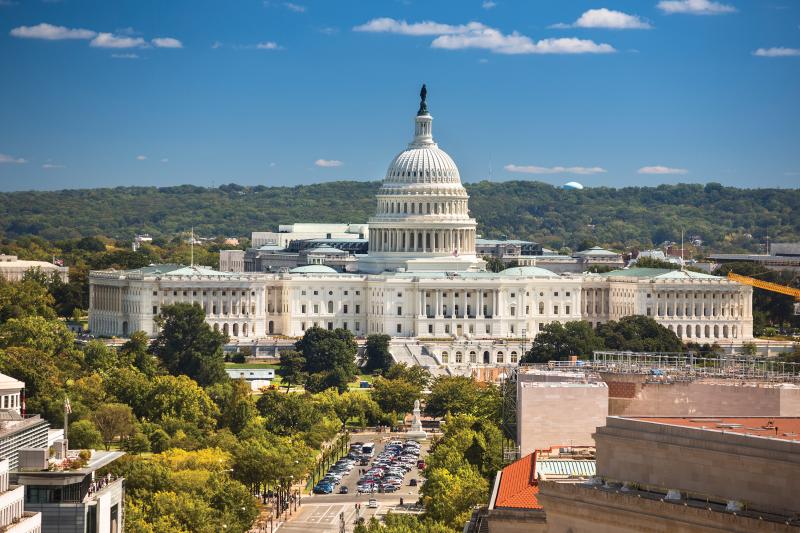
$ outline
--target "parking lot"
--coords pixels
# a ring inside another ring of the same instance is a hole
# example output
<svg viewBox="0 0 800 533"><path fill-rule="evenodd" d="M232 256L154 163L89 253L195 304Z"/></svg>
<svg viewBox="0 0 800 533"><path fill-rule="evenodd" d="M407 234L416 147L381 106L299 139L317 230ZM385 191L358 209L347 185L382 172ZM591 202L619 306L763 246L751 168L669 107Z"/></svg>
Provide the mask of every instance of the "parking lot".
<svg viewBox="0 0 800 533"><path fill-rule="evenodd" d="M387 512L399 509L401 498L406 509L416 503L419 497L419 489L423 479L420 471L415 464L403 477L403 483L395 493L359 493L356 487L361 476L360 471L371 467L372 459L370 465L362 466L357 463L348 474L343 477L331 494L316 494L303 498L302 506L294 516L280 527L280 531L295 533L313 531L317 533L340 531L340 523L343 516L346 531L352 531L357 518L362 517L368 520L373 516L384 516ZM373 460L382 453L390 442L395 440L406 441L402 433L377 433L365 434L361 433L351 436L351 442L375 442ZM420 458L426 458L428 446L423 442L420 447ZM369 508L369 499L374 499L376 508ZM410 486L411 479L417 479L417 486ZM347 487L347 494L340 493L342 486Z"/></svg>

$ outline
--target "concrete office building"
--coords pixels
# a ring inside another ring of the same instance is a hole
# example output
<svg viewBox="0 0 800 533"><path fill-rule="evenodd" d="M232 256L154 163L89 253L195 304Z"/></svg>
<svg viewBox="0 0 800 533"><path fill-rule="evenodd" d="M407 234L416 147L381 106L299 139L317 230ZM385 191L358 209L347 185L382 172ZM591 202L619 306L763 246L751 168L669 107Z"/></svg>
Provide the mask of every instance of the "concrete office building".
<svg viewBox="0 0 800 533"><path fill-rule="evenodd" d="M661 531L666 532L771 532L796 531L800 523L800 433L800 419L775 417L655 418L638 417L634 418L609 417L605 426L598 428L595 438L597 445L597 477L592 483L567 485L548 482L540 482L538 498L546 512L548 532L556 533Z"/></svg>
<svg viewBox="0 0 800 533"><path fill-rule="evenodd" d="M125 453L110 451L94 451L85 466L76 467L68 466L77 456L78 452L73 450L66 452L66 457L51 459L47 448L22 450L20 465L11 475L12 482L25 487L25 508L42 514L42 532L47 533L124 533L124 479L97 475L97 471L121 457Z"/></svg>

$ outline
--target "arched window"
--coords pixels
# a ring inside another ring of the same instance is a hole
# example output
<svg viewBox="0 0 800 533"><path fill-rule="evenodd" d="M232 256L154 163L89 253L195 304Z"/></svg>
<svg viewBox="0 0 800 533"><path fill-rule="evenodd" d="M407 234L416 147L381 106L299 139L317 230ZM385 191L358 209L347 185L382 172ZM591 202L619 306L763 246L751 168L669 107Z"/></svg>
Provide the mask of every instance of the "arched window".
<svg viewBox="0 0 800 533"><path fill-rule="evenodd" d="M499 364L503 364L504 362L504 354L502 351L498 351L496 355L496 362Z"/></svg>
<svg viewBox="0 0 800 533"><path fill-rule="evenodd" d="M443 351L441 355L441 360L443 364L448 364L449 362L449 355L447 351Z"/></svg>
<svg viewBox="0 0 800 533"><path fill-rule="evenodd" d="M455 354L455 362L458 363L462 363L463 357L463 356L462 352L458 351Z"/></svg>
<svg viewBox="0 0 800 533"><path fill-rule="evenodd" d="M518 363L518 354L516 351L512 351L510 354L510 362L515 364Z"/></svg>
<svg viewBox="0 0 800 533"><path fill-rule="evenodd" d="M329 313L333 313L334 305L333 301L329 301L327 305L328 314Z"/></svg>
<svg viewBox="0 0 800 533"><path fill-rule="evenodd" d="M542 302L540 301L538 306L539 310L539 314L544 314L544 302Z"/></svg>
<svg viewBox="0 0 800 533"><path fill-rule="evenodd" d="M476 364L477 362L477 353L474 351L470 351L469 354L469 362L473 364Z"/></svg>

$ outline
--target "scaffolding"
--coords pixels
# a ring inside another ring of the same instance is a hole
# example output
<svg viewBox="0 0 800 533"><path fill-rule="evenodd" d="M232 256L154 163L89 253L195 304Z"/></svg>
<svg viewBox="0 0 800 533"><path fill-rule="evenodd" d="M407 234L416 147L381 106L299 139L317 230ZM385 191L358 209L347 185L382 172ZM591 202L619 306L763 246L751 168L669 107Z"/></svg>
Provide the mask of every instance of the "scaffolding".
<svg viewBox="0 0 800 533"><path fill-rule="evenodd" d="M582 362L583 369L606 373L647 375L659 378L686 379L690 380L707 378L770 382L778 383L783 382L800 383L800 363L788 362L775 359L728 357L700 357L692 353L600 351L594 351L592 360Z"/></svg>

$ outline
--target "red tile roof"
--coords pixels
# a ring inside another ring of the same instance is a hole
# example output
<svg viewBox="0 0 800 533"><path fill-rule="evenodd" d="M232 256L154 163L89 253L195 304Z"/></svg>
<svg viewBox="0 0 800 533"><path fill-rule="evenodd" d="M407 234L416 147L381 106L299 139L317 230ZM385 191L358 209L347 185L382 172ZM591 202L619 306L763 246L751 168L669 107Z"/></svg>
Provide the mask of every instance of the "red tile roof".
<svg viewBox="0 0 800 533"><path fill-rule="evenodd" d="M494 508L542 509L536 497L539 491L538 483L535 477L537 452L534 452L508 465L502 471Z"/></svg>

